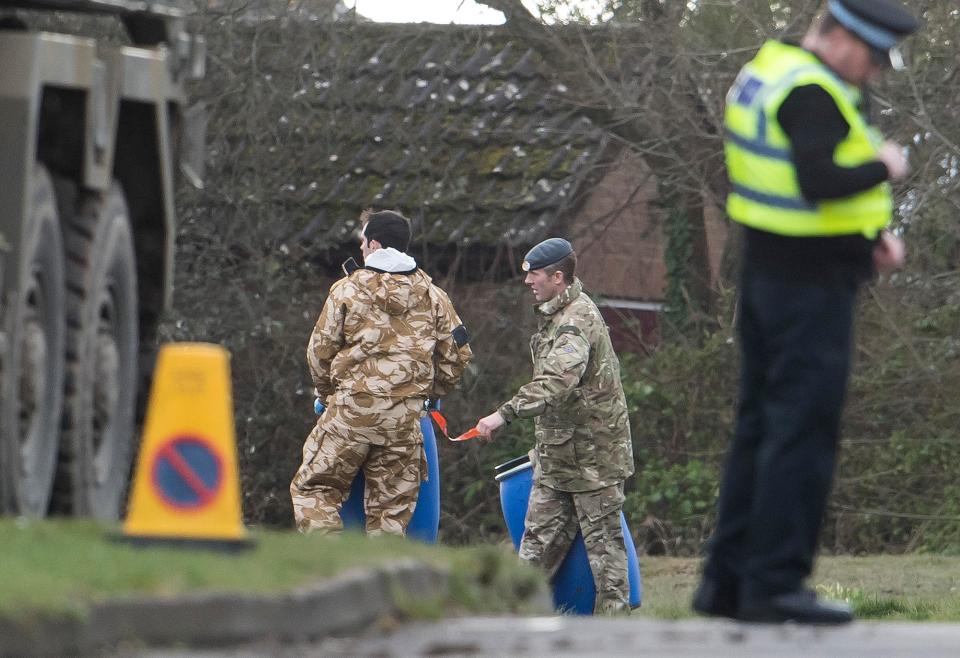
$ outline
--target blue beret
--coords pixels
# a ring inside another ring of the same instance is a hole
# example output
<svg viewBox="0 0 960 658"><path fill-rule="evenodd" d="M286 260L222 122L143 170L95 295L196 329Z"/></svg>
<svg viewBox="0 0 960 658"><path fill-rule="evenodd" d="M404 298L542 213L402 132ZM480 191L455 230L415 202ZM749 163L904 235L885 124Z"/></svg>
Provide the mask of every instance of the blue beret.
<svg viewBox="0 0 960 658"><path fill-rule="evenodd" d="M523 271L531 271L541 269L558 262L573 252L572 245L567 240L560 238L550 238L541 242L532 248L526 255L522 264Z"/></svg>

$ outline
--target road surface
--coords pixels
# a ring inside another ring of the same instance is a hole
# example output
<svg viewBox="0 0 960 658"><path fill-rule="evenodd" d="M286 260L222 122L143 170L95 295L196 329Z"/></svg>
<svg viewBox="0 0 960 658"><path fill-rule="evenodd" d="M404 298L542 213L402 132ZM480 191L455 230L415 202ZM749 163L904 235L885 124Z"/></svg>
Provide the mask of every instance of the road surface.
<svg viewBox="0 0 960 658"><path fill-rule="evenodd" d="M386 629L371 629L359 637L328 639L312 644L282 646L268 641L227 650L193 651L154 650L134 655L153 658L183 656L217 658L262 655L286 657L373 656L380 658L419 656L538 656L554 658L569 656L640 656L765 658L769 657L824 658L858 657L881 658L945 658L960 656L960 624L860 622L844 627L815 627L792 625L760 625L708 620L665 621L633 618L605 619L585 617L495 617L447 619L429 623L410 623Z"/></svg>

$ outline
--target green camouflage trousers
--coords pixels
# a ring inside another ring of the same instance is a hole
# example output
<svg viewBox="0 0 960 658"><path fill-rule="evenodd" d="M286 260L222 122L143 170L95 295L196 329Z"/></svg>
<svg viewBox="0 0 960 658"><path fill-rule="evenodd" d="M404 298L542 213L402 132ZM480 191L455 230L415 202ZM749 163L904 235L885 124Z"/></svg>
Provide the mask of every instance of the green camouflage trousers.
<svg viewBox="0 0 960 658"><path fill-rule="evenodd" d="M596 590L594 613L629 612L629 588L627 558L620 516L624 498L622 483L589 492L567 492L555 490L535 482L531 491L519 556L522 561L541 568L553 580L579 529L582 533Z"/></svg>
<svg viewBox="0 0 960 658"><path fill-rule="evenodd" d="M369 396L336 398L319 420L303 446L303 462L292 481L290 489L296 526L302 532L337 532L343 528L339 512L358 472L362 469L365 479L364 506L367 533L371 535L384 534L404 535L415 508L421 481L428 474L419 419L423 409L422 400L394 400Z"/></svg>

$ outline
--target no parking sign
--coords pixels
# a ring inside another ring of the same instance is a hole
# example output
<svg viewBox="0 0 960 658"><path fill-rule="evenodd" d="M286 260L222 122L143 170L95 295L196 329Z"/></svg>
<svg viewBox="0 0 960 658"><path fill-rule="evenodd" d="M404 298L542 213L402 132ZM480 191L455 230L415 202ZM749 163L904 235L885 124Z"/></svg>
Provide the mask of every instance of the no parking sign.
<svg viewBox="0 0 960 658"><path fill-rule="evenodd" d="M143 441L124 531L128 538L148 540L181 540L235 544L244 544L246 532L241 519L239 484L227 350L219 346L207 344L174 344L163 347L158 358Z"/></svg>
<svg viewBox="0 0 960 658"><path fill-rule="evenodd" d="M185 511L202 509L213 502L220 491L223 479L222 461L213 445L207 439L191 436L175 437L161 445L156 454L152 471L153 484L157 493L167 504L176 509Z"/></svg>

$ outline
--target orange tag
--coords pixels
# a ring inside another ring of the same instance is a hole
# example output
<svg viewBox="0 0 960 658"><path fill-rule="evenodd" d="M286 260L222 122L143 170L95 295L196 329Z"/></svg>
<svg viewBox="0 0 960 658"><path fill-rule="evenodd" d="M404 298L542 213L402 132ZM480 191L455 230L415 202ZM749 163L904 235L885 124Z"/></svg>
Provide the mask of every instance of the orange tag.
<svg viewBox="0 0 960 658"><path fill-rule="evenodd" d="M431 410L429 413L432 419L444 436L451 441L465 441L480 436L480 432L474 427L463 434L455 438L449 436L447 420L438 410Z"/></svg>
<svg viewBox="0 0 960 658"><path fill-rule="evenodd" d="M466 432L454 438L450 438L451 441L464 441L481 436L480 431L475 427Z"/></svg>
<svg viewBox="0 0 960 658"><path fill-rule="evenodd" d="M439 411L435 410L431 410L430 415L433 420L437 425L441 431L445 436L448 436L448 429L447 422L445 418Z"/></svg>

